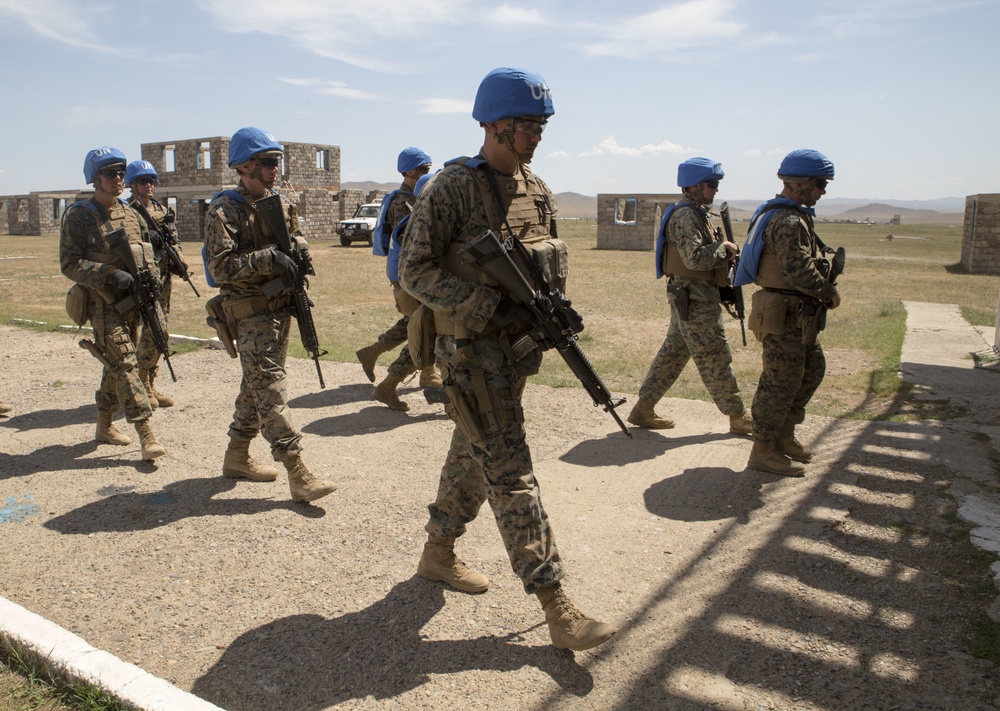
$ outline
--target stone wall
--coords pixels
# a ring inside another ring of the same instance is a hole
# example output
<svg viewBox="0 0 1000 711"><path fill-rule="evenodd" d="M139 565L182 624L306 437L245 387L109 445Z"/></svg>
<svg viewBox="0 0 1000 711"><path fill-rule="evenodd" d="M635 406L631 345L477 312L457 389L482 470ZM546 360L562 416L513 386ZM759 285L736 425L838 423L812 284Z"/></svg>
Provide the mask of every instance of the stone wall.
<svg viewBox="0 0 1000 711"><path fill-rule="evenodd" d="M59 191L55 192L34 192L24 195L0 196L0 234L21 235L39 235L59 232L62 217L67 208L80 198L77 191Z"/></svg>
<svg viewBox="0 0 1000 711"><path fill-rule="evenodd" d="M664 211L669 205L678 201L683 197L679 194L599 194L597 198L597 249L639 250L651 250L655 247L656 234Z"/></svg>
<svg viewBox="0 0 1000 711"><path fill-rule="evenodd" d="M961 255L961 263L970 273L1000 274L1000 194L981 194L968 196L966 200L964 228Z"/></svg>

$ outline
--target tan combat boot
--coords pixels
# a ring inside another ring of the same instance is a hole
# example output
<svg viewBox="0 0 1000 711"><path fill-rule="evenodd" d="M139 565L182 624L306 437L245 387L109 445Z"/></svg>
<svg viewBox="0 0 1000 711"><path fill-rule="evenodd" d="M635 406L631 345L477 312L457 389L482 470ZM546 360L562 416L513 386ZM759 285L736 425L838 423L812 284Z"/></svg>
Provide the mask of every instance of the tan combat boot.
<svg viewBox="0 0 1000 711"><path fill-rule="evenodd" d="M1 402L0 403L0 415L4 415L12 411L12 407Z"/></svg>
<svg viewBox="0 0 1000 711"><path fill-rule="evenodd" d="M627 418L628 422L639 427L655 429L669 429L675 426L674 421L669 418L659 416L655 413L654 404L645 399L640 397Z"/></svg>
<svg viewBox="0 0 1000 711"><path fill-rule="evenodd" d="M385 404L391 409L404 412L409 410L409 405L399 399L396 393L396 388L400 384L400 380L390 373L374 390L373 398Z"/></svg>
<svg viewBox="0 0 1000 711"><path fill-rule="evenodd" d="M291 496L293 500L303 502L310 502L330 494L337 490L337 486L331 482L317 478L306 466L299 455L295 454L284 458L282 462L288 473Z"/></svg>
<svg viewBox="0 0 1000 711"><path fill-rule="evenodd" d="M370 382L375 383L375 375L374 368L378 358L385 350L378 341L372 344L356 351L356 355L362 366L365 374L368 378Z"/></svg>
<svg viewBox="0 0 1000 711"><path fill-rule="evenodd" d="M112 411L106 410L98 410L97 416L96 441L100 443L107 443L122 446L128 445L132 442L130 438L115 427L112 422Z"/></svg>
<svg viewBox="0 0 1000 711"><path fill-rule="evenodd" d="M225 454L222 472L224 477L234 479L245 479L257 482L270 482L275 480L279 473L278 469L264 465L250 455L249 450L251 440L240 437L230 436L230 442Z"/></svg>
<svg viewBox="0 0 1000 711"><path fill-rule="evenodd" d="M479 593L486 591L489 585L489 579L484 575L467 567L465 563L454 554L454 539L430 539L425 543L424 550L418 565L417 574L421 577L431 581L443 582L462 592Z"/></svg>
<svg viewBox="0 0 1000 711"><path fill-rule="evenodd" d="M784 455L793 460L799 462L806 463L810 462L813 456L813 452L796 439L794 433L794 425L783 425L779 431L777 439L777 449L781 451Z"/></svg>
<svg viewBox="0 0 1000 711"><path fill-rule="evenodd" d="M752 435L753 431L753 422L751 414L748 410L744 410L741 414L729 416L730 426L729 432L733 434L739 434Z"/></svg>
<svg viewBox="0 0 1000 711"><path fill-rule="evenodd" d="M139 420L134 422L134 427L139 437L143 461L151 461L163 456L166 454L164 447L158 443L150 425L149 419Z"/></svg>
<svg viewBox="0 0 1000 711"><path fill-rule="evenodd" d="M747 468L787 477L803 477L805 472L805 466L790 459L777 449L774 442L759 442L755 441L748 461Z"/></svg>
<svg viewBox="0 0 1000 711"><path fill-rule="evenodd" d="M140 368L138 371L141 383L142 383L149 398L151 409L155 411L159 407L159 403L154 393L151 383L149 370Z"/></svg>
<svg viewBox="0 0 1000 711"><path fill-rule="evenodd" d="M167 408L172 406L176 403L172 397L157 390L155 386L155 380L158 368L155 367L149 370L149 380L147 390L150 396L151 403L155 399L159 407Z"/></svg>
<svg viewBox="0 0 1000 711"><path fill-rule="evenodd" d="M419 379L419 388L442 388L443 384L441 378L437 372L435 365L432 364L421 369Z"/></svg>
<svg viewBox="0 0 1000 711"><path fill-rule="evenodd" d="M556 648L580 651L595 647L606 641L618 631L610 625L591 619L578 610L562 589L560 582L539 589L536 594L542 604L553 644Z"/></svg>

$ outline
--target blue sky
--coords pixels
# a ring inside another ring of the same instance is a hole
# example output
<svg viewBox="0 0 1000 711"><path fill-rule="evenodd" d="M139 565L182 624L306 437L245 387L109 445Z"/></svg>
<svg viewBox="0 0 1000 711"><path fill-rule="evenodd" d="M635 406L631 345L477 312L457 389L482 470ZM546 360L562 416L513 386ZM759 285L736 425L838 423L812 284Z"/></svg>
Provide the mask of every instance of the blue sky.
<svg viewBox="0 0 1000 711"><path fill-rule="evenodd" d="M6 139L0 158L0 195L83 186L82 161L88 149L109 144L138 159L140 143L229 135L245 124L265 128L282 140L340 145L343 181L394 181L395 155L406 145L422 146L437 162L478 150L483 133L469 113L478 82L494 66L525 66L545 76L557 109L532 165L555 192L674 192L677 162L699 154L720 160L727 174L719 199L765 199L780 187L774 174L783 154L795 148L815 148L827 154L838 169L828 197L920 200L1000 191L999 52L1000 0L752 0L696 0L669 2L419 0L375 2L328 0L152 0L142 3L107 0L0 0L0 124Z"/></svg>

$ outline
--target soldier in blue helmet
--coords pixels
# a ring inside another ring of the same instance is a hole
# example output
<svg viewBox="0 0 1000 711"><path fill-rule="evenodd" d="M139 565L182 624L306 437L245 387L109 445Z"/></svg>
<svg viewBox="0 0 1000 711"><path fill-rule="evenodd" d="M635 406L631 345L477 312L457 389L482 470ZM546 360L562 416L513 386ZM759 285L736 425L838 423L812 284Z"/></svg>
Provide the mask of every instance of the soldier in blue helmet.
<svg viewBox="0 0 1000 711"><path fill-rule="evenodd" d="M397 161L397 170L403 177L401 187L384 198L380 217L377 223L373 243L376 254L387 255L388 239L401 220L411 213L415 199L415 185L420 178L428 173L432 164L432 158L420 148L410 146L400 151ZM374 366L380 355L406 343L409 320L419 303L402 290L396 277L389 276L397 310L403 315L392 327L380 335L374 343L356 351L357 356L369 381L375 382ZM374 388L374 398L394 410L407 411L410 407L398 397L396 390L400 383L416 371L409 348L404 347L397 358L388 368L387 377ZM421 388L439 391L442 384L434 365L430 364L421 369L419 384Z"/></svg>
<svg viewBox="0 0 1000 711"><path fill-rule="evenodd" d="M205 218L205 260L213 281L220 287L221 307L230 332L234 335L243 375L229 431L230 442L223 461L222 476L259 482L275 481L279 471L254 459L249 452L250 442L260 433L270 445L273 459L282 463L287 471L292 500L308 502L335 492L336 485L313 474L302 460L301 434L293 427L289 409L285 366L291 325L291 293L289 289L265 296L261 286L266 282L295 272L294 261L277 248L277 239L265 221L258 217L253 201L274 194L284 149L271 134L259 128L245 127L234 133L229 146L229 166L235 169L239 180L236 190L224 190L213 197ZM282 202L290 235L303 246L295 207L282 195Z"/></svg>
<svg viewBox="0 0 1000 711"><path fill-rule="evenodd" d="M122 227L140 267L159 273L149 243L147 227L140 215L119 198L124 189L126 162L125 155L115 148L105 146L90 151L85 158L84 173L86 180L94 185L94 194L89 200L72 205L63 216L60 237L60 264L62 273L78 284L68 294L67 304L75 303L81 313L85 312L94 330L94 347L104 366L100 388L95 394L97 409L97 442L124 446L130 444L131 439L112 424L113 413L120 404L128 422L133 425L139 437L143 460L153 460L165 455L165 449L158 443L150 425L152 410L146 389L140 380L136 352L140 329L141 315L138 308L129 308L122 313L118 308L130 294L134 279L121 262L107 236Z"/></svg>
<svg viewBox="0 0 1000 711"><path fill-rule="evenodd" d="M678 184L684 195L682 200L668 208L662 219L657 239L656 277L668 276L667 294L670 305L670 319L667 335L648 372L639 392L639 398L627 420L640 427L663 429L675 426L671 419L657 415L653 407L667 393L692 357L706 387L720 411L729 417L729 432L736 434L751 434L752 420L744 405L732 365L732 355L725 335L719 289L727 285L727 268L738 252L737 244L716 236L721 232L712 228L708 208L713 202L724 174L720 162L697 156L682 162L678 168Z"/></svg>
<svg viewBox="0 0 1000 711"><path fill-rule="evenodd" d="M151 162L143 160L131 161L126 168L125 183L131 193L127 203L153 222L148 228L158 230L169 239L177 252L181 253L181 246L171 230L165 227L173 218L173 213L153 197L158 185L158 173ZM152 408L174 406L173 398L157 389L155 384L160 356L150 332L144 329L137 348L137 356L140 378L147 389ZM162 325L167 331L172 289L171 264L168 256L154 247L154 254L160 270L160 294L158 298L162 312Z"/></svg>
<svg viewBox="0 0 1000 711"><path fill-rule="evenodd" d="M451 160L424 188L416 202L400 257L400 284L433 312L437 337L436 350L449 400L446 410L456 424L426 529L429 535L416 571L420 576L469 593L485 592L490 584L485 575L466 566L455 554L454 545L487 500L493 512L513 568L527 593L539 596L554 646L578 650L599 646L616 632L612 626L585 616L570 600L560 582L565 573L541 498L525 436L522 396L526 377L538 371L543 353L525 332L531 316L458 252L486 230L523 242L555 288L564 289L567 272L566 244L556 239L555 204L550 190L528 167L554 109L548 85L536 72L501 67L490 72L481 82L471 114L484 130L484 144L476 157Z"/></svg>
<svg viewBox="0 0 1000 711"><path fill-rule="evenodd" d="M828 184L834 177L834 165L825 155L812 149L801 149L788 153L777 170L784 187L779 195L758 207L753 217L735 281L739 285L755 282L762 288L754 294L748 324L762 345L763 370L752 406L754 425L754 442L747 468L783 476L802 477L813 453L795 437L795 427L804 421L807 404L823 380L826 364L822 346L813 338L803 337L803 315L814 311L816 303L835 309L841 301L838 291L820 270L823 245L814 228L814 206L825 193Z"/></svg>

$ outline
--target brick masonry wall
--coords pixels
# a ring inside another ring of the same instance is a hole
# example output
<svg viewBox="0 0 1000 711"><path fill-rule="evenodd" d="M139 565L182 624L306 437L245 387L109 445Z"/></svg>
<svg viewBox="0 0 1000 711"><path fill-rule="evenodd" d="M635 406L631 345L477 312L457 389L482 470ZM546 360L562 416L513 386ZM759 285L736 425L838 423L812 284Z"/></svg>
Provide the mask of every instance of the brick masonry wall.
<svg viewBox="0 0 1000 711"><path fill-rule="evenodd" d="M680 200L682 196L678 194L599 194L597 209L597 249L639 250L652 250L655 245L656 235L663 212L671 204ZM616 211L621 213L627 199L635 199L635 222L625 223L616 220Z"/></svg>
<svg viewBox="0 0 1000 711"><path fill-rule="evenodd" d="M980 194L967 197L966 202L961 258L962 264L970 273L1000 274L1000 194Z"/></svg>

